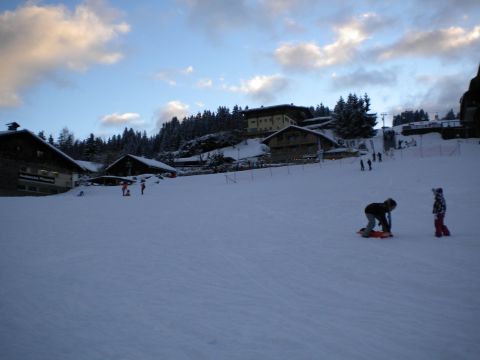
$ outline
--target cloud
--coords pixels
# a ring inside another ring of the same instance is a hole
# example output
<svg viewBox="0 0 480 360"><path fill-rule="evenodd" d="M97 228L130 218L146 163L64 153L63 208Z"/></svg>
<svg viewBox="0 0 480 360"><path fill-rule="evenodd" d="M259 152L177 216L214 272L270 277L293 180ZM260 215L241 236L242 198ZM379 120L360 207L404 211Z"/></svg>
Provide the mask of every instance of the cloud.
<svg viewBox="0 0 480 360"><path fill-rule="evenodd" d="M291 18L286 18L283 20L285 29L290 33L302 33L306 31L305 27L299 22L298 22Z"/></svg>
<svg viewBox="0 0 480 360"><path fill-rule="evenodd" d="M170 72L166 71L161 71L155 74L154 75L154 79L162 81L166 83L171 86L175 86L177 85L177 81L175 80L174 76L175 75Z"/></svg>
<svg viewBox="0 0 480 360"><path fill-rule="evenodd" d="M295 12L296 11L300 12L306 9L310 9L316 5L318 5L318 0L261 0L260 2L261 6L266 10L266 14L271 14L275 16L282 14Z"/></svg>
<svg viewBox="0 0 480 360"><path fill-rule="evenodd" d="M213 81L210 79L201 79L197 81L196 86L199 88L211 88L213 85Z"/></svg>
<svg viewBox="0 0 480 360"><path fill-rule="evenodd" d="M409 12L414 20L414 22L417 26L430 27L436 27L443 26L447 23L451 23L455 21L460 24L470 23L470 20L478 22L478 16L480 8L478 1L470 0L423 0L423 1L416 3L414 7L410 8Z"/></svg>
<svg viewBox="0 0 480 360"><path fill-rule="evenodd" d="M77 6L73 12L63 5L50 6L38 6L31 2L12 11L6 11L0 14L0 85L0 107L13 107L21 104L21 92L61 69L77 71L84 71L94 64L113 64L121 60L123 56L122 52L112 49L112 42L121 35L129 32L130 27L126 22L114 22L113 10L108 12L106 7L99 8L89 3Z"/></svg>
<svg viewBox="0 0 480 360"><path fill-rule="evenodd" d="M101 118L101 124L104 126L123 126L127 125L138 126L145 125L145 122L141 119L140 114L136 113L111 113L113 114L106 115Z"/></svg>
<svg viewBox="0 0 480 360"><path fill-rule="evenodd" d="M366 41L373 30L381 26L381 22L375 14L369 13L361 16L334 28L337 37L333 43L323 46L319 46L314 42L292 43L285 43L278 47L274 52L274 57L278 63L287 68L297 70L313 70L345 63L351 60L356 54L360 45Z"/></svg>
<svg viewBox="0 0 480 360"><path fill-rule="evenodd" d="M183 73L186 74L190 74L194 72L193 66L188 66L188 67L180 71Z"/></svg>
<svg viewBox="0 0 480 360"><path fill-rule="evenodd" d="M359 68L354 71L348 74L342 75L338 75L334 74L332 77L332 88L346 88L372 86L383 86L392 85L396 83L397 77L397 71L392 69L382 70L367 70Z"/></svg>
<svg viewBox="0 0 480 360"><path fill-rule="evenodd" d="M422 108L428 112L433 112L443 116L448 110L453 109L455 113L459 111L460 105L460 99L463 94L468 88L469 78L464 74L454 74L456 75L434 76L429 76L419 77L416 79L419 85L424 85L427 90L418 96L419 102L418 107Z"/></svg>
<svg viewBox="0 0 480 360"><path fill-rule="evenodd" d="M256 13L251 5L245 0L228 1L220 0L177 0L178 3L185 4L188 12L189 24L200 28L208 33L212 38L217 39L225 32L236 28L247 26L255 16Z"/></svg>
<svg viewBox="0 0 480 360"><path fill-rule="evenodd" d="M177 117L179 121L188 116L189 112L189 105L183 103L180 101L177 100L169 102L157 111L157 128L160 129L163 123L171 121L173 117Z"/></svg>
<svg viewBox="0 0 480 360"><path fill-rule="evenodd" d="M231 86L223 85L224 89L233 92L242 93L254 99L262 101L268 102L275 98L277 94L286 89L289 85L289 81L283 76L278 74L269 76L264 75L256 76L248 80L241 80L240 85L238 86Z"/></svg>
<svg viewBox="0 0 480 360"><path fill-rule="evenodd" d="M457 55L465 56L465 52L471 53L472 55L477 54L480 49L480 26L476 26L469 30L459 27L420 32L411 32L407 34L401 39L387 48L382 49L379 53L380 59L385 60L406 56L425 57L441 57L446 58Z"/></svg>
<svg viewBox="0 0 480 360"><path fill-rule="evenodd" d="M193 73L195 71L194 70L193 66L188 66L187 68L183 69L165 69L158 72L153 75L154 79L162 81L170 85L171 86L176 86L177 84L177 77L180 75L187 76Z"/></svg>

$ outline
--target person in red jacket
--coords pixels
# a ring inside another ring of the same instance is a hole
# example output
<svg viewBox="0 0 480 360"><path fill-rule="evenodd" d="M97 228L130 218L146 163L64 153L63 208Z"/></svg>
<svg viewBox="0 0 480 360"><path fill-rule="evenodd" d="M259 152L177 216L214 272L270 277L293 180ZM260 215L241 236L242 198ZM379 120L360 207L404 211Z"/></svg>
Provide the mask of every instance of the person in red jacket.
<svg viewBox="0 0 480 360"><path fill-rule="evenodd" d="M127 182L123 182L122 185L122 195L125 196L126 196L126 192L128 188L128 186Z"/></svg>
<svg viewBox="0 0 480 360"><path fill-rule="evenodd" d="M368 220L368 224L363 231L362 236L366 238L370 237L370 232L374 229L376 220L378 220L381 226L383 232L387 232L391 234L391 211L395 209L397 204L393 199L389 198L382 203L372 203L366 206L365 210L365 214Z"/></svg>
<svg viewBox="0 0 480 360"><path fill-rule="evenodd" d="M434 221L435 231L435 236L437 237L446 236L450 236L450 231L444 223L444 219L446 211L446 202L443 195L443 188L433 188L432 191L435 198L433 206Z"/></svg>

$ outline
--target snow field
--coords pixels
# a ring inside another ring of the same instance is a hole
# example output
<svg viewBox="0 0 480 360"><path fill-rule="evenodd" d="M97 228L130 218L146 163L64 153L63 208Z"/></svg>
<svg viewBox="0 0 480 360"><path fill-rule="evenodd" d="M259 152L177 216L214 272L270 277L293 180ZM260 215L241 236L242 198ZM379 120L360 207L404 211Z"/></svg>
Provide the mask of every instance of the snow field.
<svg viewBox="0 0 480 360"><path fill-rule="evenodd" d="M460 153L448 156L429 155L421 158L407 150L374 165L373 171L360 172L359 159L258 170L236 173L237 183L226 182L225 173L163 180L158 184L149 180L143 197L138 185L131 186L132 197L122 197L120 187L84 187L85 197L74 196L80 189L61 195L48 197L0 198L1 225L0 250L0 359L398 359L476 359L480 357L480 261L479 221L480 195L479 144L463 142ZM393 239L362 239L354 232L367 223L362 209L369 203L383 201L390 196L399 203L393 214ZM448 208L446 222L452 232L452 237L434 238L431 187L443 187ZM423 144L437 146L436 138L425 137ZM456 147L453 141L441 143Z"/></svg>

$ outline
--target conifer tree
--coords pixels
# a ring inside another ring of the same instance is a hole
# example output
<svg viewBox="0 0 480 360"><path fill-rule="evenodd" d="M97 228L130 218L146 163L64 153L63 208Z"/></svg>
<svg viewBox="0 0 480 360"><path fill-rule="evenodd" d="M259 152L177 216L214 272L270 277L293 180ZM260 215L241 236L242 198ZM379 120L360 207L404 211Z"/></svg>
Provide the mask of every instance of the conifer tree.
<svg viewBox="0 0 480 360"><path fill-rule="evenodd" d="M349 94L346 102L341 96L335 107L333 116L336 121L335 124L335 130L338 136L345 139L362 138L372 137L374 134L374 127L376 124L376 114L369 114L370 106L370 99L366 93L361 99L355 94Z"/></svg>

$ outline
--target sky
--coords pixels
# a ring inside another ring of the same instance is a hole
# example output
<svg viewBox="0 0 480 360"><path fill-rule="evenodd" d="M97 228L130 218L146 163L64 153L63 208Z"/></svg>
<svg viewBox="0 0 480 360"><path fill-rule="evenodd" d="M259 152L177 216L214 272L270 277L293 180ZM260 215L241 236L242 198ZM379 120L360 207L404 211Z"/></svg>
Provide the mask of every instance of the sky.
<svg viewBox="0 0 480 360"><path fill-rule="evenodd" d="M13 121L36 133L42 130L56 138L65 126L79 139L85 139L90 134L105 137L121 133L126 126L153 135L175 115L180 119L207 110L216 111L219 106L250 108L282 104L315 106L321 103L333 109L341 96L369 94L372 109L378 116L378 125L390 125L393 116L405 110L425 109L432 119L437 113L441 118L449 109L459 112L459 100L478 71L480 60L480 2L473 0L378 1L259 0L69 1L7 1L0 1L0 127Z"/></svg>

